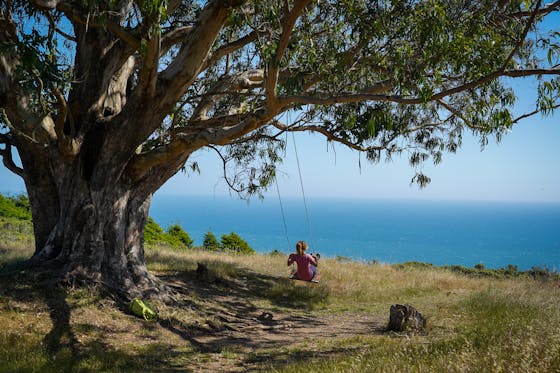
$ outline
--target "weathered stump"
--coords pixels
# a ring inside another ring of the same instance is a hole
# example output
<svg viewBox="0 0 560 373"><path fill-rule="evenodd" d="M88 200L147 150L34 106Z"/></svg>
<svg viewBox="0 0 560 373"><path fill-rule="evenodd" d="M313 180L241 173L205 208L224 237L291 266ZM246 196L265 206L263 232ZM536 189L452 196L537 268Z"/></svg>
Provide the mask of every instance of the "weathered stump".
<svg viewBox="0 0 560 373"><path fill-rule="evenodd" d="M209 273L209 271L207 265L203 263L198 262L197 264L196 273L196 278L200 280L203 280L207 278Z"/></svg>
<svg viewBox="0 0 560 373"><path fill-rule="evenodd" d="M407 330L411 330L415 331L424 332L426 325L426 319L413 307L409 305L394 304L390 308L390 316L389 321L388 330L399 332Z"/></svg>

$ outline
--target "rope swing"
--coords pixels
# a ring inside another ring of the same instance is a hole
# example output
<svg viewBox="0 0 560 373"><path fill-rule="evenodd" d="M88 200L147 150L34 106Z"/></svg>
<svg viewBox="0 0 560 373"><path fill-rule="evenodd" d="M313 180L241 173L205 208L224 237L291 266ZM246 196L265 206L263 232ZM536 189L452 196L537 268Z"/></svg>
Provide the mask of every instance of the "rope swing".
<svg viewBox="0 0 560 373"><path fill-rule="evenodd" d="M305 212L309 241L309 242L313 248L314 246L313 238L312 234L311 227L309 210L305 193L302 175L298 152L294 134L292 131L292 138L298 171L299 180L300 184ZM289 248L291 246L288 231L286 220L285 213L278 182L276 176L275 178L276 188L279 201L280 207L284 228L287 243Z"/></svg>
<svg viewBox="0 0 560 373"><path fill-rule="evenodd" d="M307 227L308 229L309 240L311 247L315 248L313 239L312 235L310 219L308 206L304 188L301 170L299 158L294 134L292 131L292 137L298 170L300 185L302 193L303 200L306 216Z"/></svg>

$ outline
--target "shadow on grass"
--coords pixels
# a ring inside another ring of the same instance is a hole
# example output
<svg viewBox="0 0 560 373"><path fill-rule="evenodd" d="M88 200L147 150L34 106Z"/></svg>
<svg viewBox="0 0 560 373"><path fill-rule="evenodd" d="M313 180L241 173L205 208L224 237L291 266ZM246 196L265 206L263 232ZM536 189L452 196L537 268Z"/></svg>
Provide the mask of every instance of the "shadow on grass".
<svg viewBox="0 0 560 373"><path fill-rule="evenodd" d="M329 359L338 356L345 356L358 354L364 347L331 347L333 348L317 351L312 349L287 351L282 349L275 349L264 352L251 354L244 360L244 365L254 367L245 371L252 371L275 370L274 368L284 368L288 365L297 367L299 363L307 363L311 361L320 361L324 359Z"/></svg>
<svg viewBox="0 0 560 373"><path fill-rule="evenodd" d="M320 307L328 302L330 294L329 288L323 284L292 280L287 278L268 275L252 271L236 264L218 260L208 260L200 261L192 260L182 264L183 269L177 270L171 275L162 275L158 276L180 293L192 294L193 292L200 298L214 299L218 297L223 297L222 302L228 303L228 299L235 299L234 303L241 299L243 304L253 301L266 300L277 306L305 310L310 310ZM239 304L229 304L234 308L239 307ZM158 261L157 255L151 261Z"/></svg>
<svg viewBox="0 0 560 373"><path fill-rule="evenodd" d="M238 349L245 351L285 345L284 326L288 322L293 328L314 325L318 328L326 326L304 312L327 302L329 295L328 288L321 284L303 283L255 272L234 264L217 259L201 262L205 270L199 270L198 262L194 260L181 270L158 277L178 292L177 303L172 307L178 310L185 308L194 310L205 322L198 323L187 323L173 316L162 319L156 324L147 324L141 320L136 321L145 324L142 328L161 327L179 336L190 344L190 352L206 354ZM153 368L163 372L162 367L178 366L176 362L186 359L182 347L155 340L138 355L138 348L118 350L104 341L107 335L116 333L88 322L79 324L70 320L77 305L71 299L89 296L49 278L47 272L30 268L24 260L14 260L0 266L0 294L5 300L0 306L0 310L9 303L22 304L23 308L14 310L31 318L37 310L46 310L50 321L50 329L40 341L32 338L23 342L28 345L8 346L0 337L0 360L13 361L8 370L49 372L90 370L95 371L115 370L124 371L140 371ZM126 305L119 303L118 308L126 314ZM86 339L78 339L75 335L89 335ZM272 305L273 312L269 306L262 307L263 302ZM264 334L264 338L255 338L256 334ZM28 359L32 354L36 359ZM176 371L170 367L167 371Z"/></svg>
<svg viewBox="0 0 560 373"><path fill-rule="evenodd" d="M70 294L68 288L54 279L49 279L44 272L31 268L25 260L14 260L0 268L0 312L12 312L19 322L45 326L45 320L39 319L47 311L50 322L50 330L41 338L37 338L41 333L31 328L25 333L16 335L14 331L4 327L0 334L0 371L39 372L107 371L141 371L153 356L139 359L125 352L116 350L98 338L84 343L77 340L71 321L71 316L74 308L68 301ZM90 326L90 331L96 331Z"/></svg>
<svg viewBox="0 0 560 373"><path fill-rule="evenodd" d="M307 283L255 272L241 266L218 260L183 262L184 270L175 272L171 275L158 276L172 287L185 302L180 306L195 310L206 318L204 323L193 323L188 325L173 317L158 321L160 325L184 339L189 341L196 350L203 353L215 353L230 349L253 350L259 348L278 346L281 339L285 338L287 324L292 329L303 327L328 327L306 312L327 303L329 296L329 288L322 284ZM294 317L292 310L299 315ZM270 303L271 307L265 306Z"/></svg>

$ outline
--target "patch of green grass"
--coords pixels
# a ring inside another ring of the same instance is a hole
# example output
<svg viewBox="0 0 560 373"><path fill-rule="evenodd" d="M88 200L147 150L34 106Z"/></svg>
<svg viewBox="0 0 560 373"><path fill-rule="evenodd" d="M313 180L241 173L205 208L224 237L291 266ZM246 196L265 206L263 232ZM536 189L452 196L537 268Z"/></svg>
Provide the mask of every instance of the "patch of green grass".
<svg viewBox="0 0 560 373"><path fill-rule="evenodd" d="M3 259L7 259L11 262L13 258L26 256L29 257L32 253L32 249L34 246L34 242L33 229L31 221L18 219L13 217L6 217L0 216L0 254Z"/></svg>

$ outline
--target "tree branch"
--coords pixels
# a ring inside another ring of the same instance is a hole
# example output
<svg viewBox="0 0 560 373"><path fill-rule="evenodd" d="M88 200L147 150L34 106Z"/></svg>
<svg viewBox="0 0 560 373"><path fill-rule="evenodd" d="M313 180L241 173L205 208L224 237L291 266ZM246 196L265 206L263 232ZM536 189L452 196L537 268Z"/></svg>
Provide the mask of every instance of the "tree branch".
<svg viewBox="0 0 560 373"><path fill-rule="evenodd" d="M49 22L50 27L56 32L58 33L67 39L76 42L77 39L73 36L66 33L56 26L56 23L51 12L45 12L45 15Z"/></svg>
<svg viewBox="0 0 560 373"><path fill-rule="evenodd" d="M365 152L369 150L380 150L384 148L380 146L365 147L358 145L349 141L336 136L323 127L316 125L287 126L275 120L271 124L278 129L283 132L311 132L318 133L324 136L328 141L332 141L340 143L354 150Z"/></svg>
<svg viewBox="0 0 560 373"><path fill-rule="evenodd" d="M0 154L2 157L4 166L11 171L20 177L24 177L24 170L16 165L13 159L11 147L13 146L13 144L9 137L4 134L0 134L0 144L5 144L5 149L0 149Z"/></svg>
<svg viewBox="0 0 560 373"><path fill-rule="evenodd" d="M210 1L202 11L199 17L197 24L192 29L192 34L197 36L186 41L182 46L177 56L160 75L160 86L158 90L163 95L171 96L168 102L177 101L175 97L180 97L196 76L201 70L208 57L209 52L227 18L231 11L231 7L219 1ZM238 6L242 4L242 1L237 1L232 6Z"/></svg>
<svg viewBox="0 0 560 373"><path fill-rule="evenodd" d="M461 112L450 105L441 99L438 99L437 102L452 114L459 118L464 122L466 126L472 129L482 130L483 128L482 127L473 125L468 119L463 116Z"/></svg>
<svg viewBox="0 0 560 373"><path fill-rule="evenodd" d="M130 46L134 50L139 50L141 44L139 39L138 39L131 33L116 23L106 20L102 22L98 22L82 16L83 15L70 4L66 2L61 2L57 4L57 9L63 12L70 20L89 27L106 29Z"/></svg>
<svg viewBox="0 0 560 373"><path fill-rule="evenodd" d="M467 90L476 88L485 84L499 77L523 77L539 75L560 75L560 69L530 69L526 70L515 70L497 71L471 82L439 92L426 99L417 97L407 97L396 95L382 95L369 93L365 90L355 93L344 93L339 95L329 96L296 96L298 95L278 97L280 106L287 107L295 105L327 105L341 103L352 103L362 101L368 101L391 102L410 105L421 104L431 101L435 101Z"/></svg>
<svg viewBox="0 0 560 373"><path fill-rule="evenodd" d="M560 9L560 1L556 1L556 2L548 4L541 8L536 7L534 11L522 11L511 14L510 17L517 18L524 18L530 16L534 14L537 16L544 16L556 10Z"/></svg>
<svg viewBox="0 0 560 373"><path fill-rule="evenodd" d="M211 66L216 62L226 55L230 54L237 50L242 48L252 42L258 39L258 37L261 33L254 31L238 39L237 40L223 46L214 51L208 60L203 68L203 70Z"/></svg>
<svg viewBox="0 0 560 373"><path fill-rule="evenodd" d="M180 42L184 41L191 31L193 27L187 26L183 27L179 27L172 30L162 35L161 40L161 50L160 54L162 55L166 53L172 46Z"/></svg>
<svg viewBox="0 0 560 373"><path fill-rule="evenodd" d="M161 32L157 30L153 32L148 44L142 68L140 72L138 89L142 92L143 96L151 99L155 94L158 72L161 44Z"/></svg>
<svg viewBox="0 0 560 373"><path fill-rule="evenodd" d="M55 124L55 130L59 144L59 148L64 155L75 155L78 151L77 147L73 138L69 138L64 132L64 127L68 118L70 117L66 100L58 88L54 87L52 92L55 94L59 108L59 112ZM71 128L71 132L72 136L75 132L73 121L70 118Z"/></svg>
<svg viewBox="0 0 560 373"><path fill-rule="evenodd" d="M0 108L0 115L2 118L7 127L9 128L11 132L20 137L32 143L36 144L40 144L40 142L35 139L35 138L24 132L19 130L13 126L6 113L4 108Z"/></svg>
<svg viewBox="0 0 560 373"><path fill-rule="evenodd" d="M526 38L528 33L533 25L537 14L537 10L540 8L541 1L539 0L535 6L534 10L531 14L528 20L521 36L518 40L515 46L510 53L504 62L502 67L502 71L506 69L511 60L523 44Z"/></svg>
<svg viewBox="0 0 560 373"><path fill-rule="evenodd" d="M230 76L225 76L220 79L216 83L204 96L191 117L194 120L204 120L209 118L206 115L215 103L225 94L230 90L235 94L240 95L245 93L250 89L261 87L264 79L264 70L260 69L246 71Z"/></svg>
<svg viewBox="0 0 560 373"><path fill-rule="evenodd" d="M236 193L240 193L244 192L244 189L240 189L235 186L235 182L231 182L227 174L227 170L226 166L228 161L215 146L208 146L208 147L216 152L220 158L222 162L222 167L223 177L227 184L229 188L236 192Z"/></svg>
<svg viewBox="0 0 560 373"><path fill-rule="evenodd" d="M536 109L528 113L522 115L516 118L512 121L512 124L515 124L522 120L532 116L541 112L541 110ZM549 109L553 110L559 108L560 108L560 104L556 104Z"/></svg>
<svg viewBox="0 0 560 373"><path fill-rule="evenodd" d="M310 2L312 0L296 0L292 10L288 13L283 21L282 33L278 42L278 46L274 58L267 66L267 76L265 84L266 99L268 107L273 108L275 107L277 99L276 94L276 87L278 80L279 70L281 61L287 48L296 22L299 17L305 8Z"/></svg>
<svg viewBox="0 0 560 373"><path fill-rule="evenodd" d="M143 178L155 168L161 166L166 165L177 159L182 157L186 160L191 153L204 145L202 140L197 141L191 141L191 139L180 135L175 137L175 140L169 143L139 154L135 155L127 168L127 173L130 178L136 182Z"/></svg>

